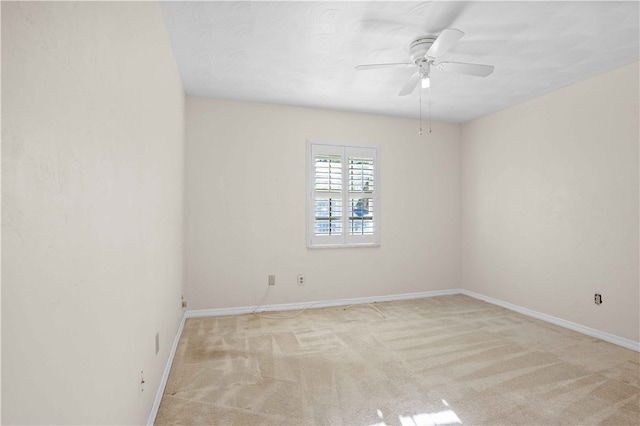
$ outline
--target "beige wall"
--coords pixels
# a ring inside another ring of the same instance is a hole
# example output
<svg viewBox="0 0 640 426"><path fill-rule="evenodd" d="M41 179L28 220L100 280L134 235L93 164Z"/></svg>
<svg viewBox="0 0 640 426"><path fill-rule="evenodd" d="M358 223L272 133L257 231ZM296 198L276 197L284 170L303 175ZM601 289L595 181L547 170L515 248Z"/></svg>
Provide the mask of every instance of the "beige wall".
<svg viewBox="0 0 640 426"><path fill-rule="evenodd" d="M460 286L459 181L459 125L434 123L432 135L417 136L418 122L411 120L331 111L187 97L186 108L186 288L190 310L257 305L266 291L268 274L276 274L276 286L271 288L265 304L273 304L388 295L456 288ZM307 249L305 243L306 139L336 143L376 145L380 147L381 246L377 248ZM307 282L303 287L296 285L296 274L305 274Z"/></svg>
<svg viewBox="0 0 640 426"><path fill-rule="evenodd" d="M462 125L462 287L488 296L638 342L639 337L639 226L639 70L637 63L563 89L520 105ZM593 294L602 293L604 302L600 307L593 303Z"/></svg>
<svg viewBox="0 0 640 426"><path fill-rule="evenodd" d="M183 140L184 95L157 3L2 2L2 424L139 424L146 420L181 317ZM145 369L146 391L138 396L138 369ZM155 355L154 336L160 332L161 353Z"/></svg>
<svg viewBox="0 0 640 426"><path fill-rule="evenodd" d="M184 96L158 7L155 3L2 3L2 423L117 424L141 423L146 419L179 322L184 240L186 294L192 309L252 306L262 300L269 273L278 279L264 303L271 304L386 295L463 288L639 342L638 326L638 63L461 126L435 122L433 134L418 137L416 120L189 97L186 102L186 177L183 183ZM381 247L375 248L308 250L305 244L305 140L374 145L381 147ZM138 396L138 372L145 369L146 391ZM591 300L594 292L602 292L605 303L597 308ZM160 332L161 352L155 356L154 333ZM296 286L295 276L306 274L306 286ZM186 232L182 233L184 205Z"/></svg>

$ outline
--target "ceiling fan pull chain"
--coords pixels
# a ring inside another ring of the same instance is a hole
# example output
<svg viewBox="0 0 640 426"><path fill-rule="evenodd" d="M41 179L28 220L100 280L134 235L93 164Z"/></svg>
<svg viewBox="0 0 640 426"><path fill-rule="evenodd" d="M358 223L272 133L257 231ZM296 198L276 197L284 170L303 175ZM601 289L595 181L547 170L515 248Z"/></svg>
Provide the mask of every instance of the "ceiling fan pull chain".
<svg viewBox="0 0 640 426"><path fill-rule="evenodd" d="M429 117L429 134L433 133L432 132L431 123L431 86L429 86L428 91L429 105L429 109L428 113Z"/></svg>
<svg viewBox="0 0 640 426"><path fill-rule="evenodd" d="M423 134L422 129L422 90L419 89L419 103L420 109L419 107L420 113L419 117L420 119L420 126L418 134L421 135Z"/></svg>

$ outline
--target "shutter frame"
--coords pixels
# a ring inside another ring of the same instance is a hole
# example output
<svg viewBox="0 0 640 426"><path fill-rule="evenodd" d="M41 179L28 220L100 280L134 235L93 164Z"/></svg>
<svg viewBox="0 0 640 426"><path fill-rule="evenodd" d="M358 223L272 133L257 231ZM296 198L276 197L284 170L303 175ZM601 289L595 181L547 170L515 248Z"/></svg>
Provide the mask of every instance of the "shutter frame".
<svg viewBox="0 0 640 426"><path fill-rule="evenodd" d="M307 248L353 247L380 246L380 204L379 195L380 173L379 148L375 146L341 145L330 143L307 141ZM331 182L329 186L329 191L316 189L316 158L320 156L330 156L340 154L342 179L341 192L341 234L316 234L316 227L316 200L321 199L318 194L331 195L337 195L338 191L331 191ZM373 177L373 182L369 191L364 191L364 183L361 191L350 191L350 185L354 182L349 178L358 174L350 172L350 159L364 159L371 160L372 171L368 175L364 163L359 173L361 182L367 175ZM350 206L351 200L357 200L363 204L369 203L368 210L360 205L360 213ZM372 224L370 233L365 233L364 223ZM358 234L350 234L350 224L354 230L358 228ZM364 216L364 212L372 213L368 216ZM360 197L356 195L367 195Z"/></svg>

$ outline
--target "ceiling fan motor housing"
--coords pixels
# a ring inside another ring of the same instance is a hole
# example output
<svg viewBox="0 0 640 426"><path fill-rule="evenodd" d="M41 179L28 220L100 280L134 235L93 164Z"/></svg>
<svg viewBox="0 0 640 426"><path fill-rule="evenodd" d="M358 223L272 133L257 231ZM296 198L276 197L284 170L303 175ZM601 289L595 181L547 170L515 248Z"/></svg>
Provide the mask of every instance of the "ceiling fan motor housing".
<svg viewBox="0 0 640 426"><path fill-rule="evenodd" d="M409 49L409 53L411 61L416 64L424 60L427 52L429 50L436 39L436 37L430 36L422 36L413 40L410 44Z"/></svg>

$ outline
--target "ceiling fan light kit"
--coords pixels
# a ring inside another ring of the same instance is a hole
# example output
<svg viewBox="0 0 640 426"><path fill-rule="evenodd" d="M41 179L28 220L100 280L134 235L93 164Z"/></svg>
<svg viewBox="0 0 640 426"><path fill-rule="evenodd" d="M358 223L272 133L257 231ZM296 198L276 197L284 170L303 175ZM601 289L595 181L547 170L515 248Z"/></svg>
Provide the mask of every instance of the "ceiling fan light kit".
<svg viewBox="0 0 640 426"><path fill-rule="evenodd" d="M411 94L420 81L423 89L430 89L430 80L432 70L482 77L490 75L495 68L490 65L440 61L440 57L452 48L464 35L462 31L452 28L444 29L438 36L420 36L411 41L409 45L409 58L411 62L395 63L369 64L359 65L355 67L357 71L387 68L409 68L413 66L417 67L417 71L411 76L400 90L399 95L404 96ZM421 95L420 98L420 121L421 119Z"/></svg>

